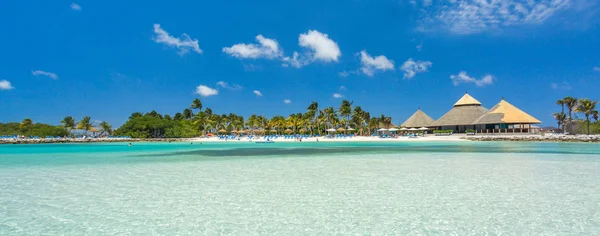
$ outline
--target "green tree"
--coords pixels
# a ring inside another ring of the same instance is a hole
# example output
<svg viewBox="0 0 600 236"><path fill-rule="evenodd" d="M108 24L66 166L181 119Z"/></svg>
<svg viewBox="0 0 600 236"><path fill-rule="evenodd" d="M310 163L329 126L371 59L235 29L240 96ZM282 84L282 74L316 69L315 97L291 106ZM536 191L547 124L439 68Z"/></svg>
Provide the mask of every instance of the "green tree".
<svg viewBox="0 0 600 236"><path fill-rule="evenodd" d="M347 100L343 100L340 105L339 112L339 113L341 116L347 118L344 120L349 121L350 121L350 117L352 113L352 107L351 109L352 103ZM348 128L348 126L347 121L344 125L347 126L344 128Z"/></svg>
<svg viewBox="0 0 600 236"><path fill-rule="evenodd" d="M62 119L64 120L61 121L62 127L63 127L69 132L76 127L76 123L75 119L71 116L68 116Z"/></svg>
<svg viewBox="0 0 600 236"><path fill-rule="evenodd" d="M85 130L87 134L91 130L93 126L93 122L91 121L91 117L87 116L85 117L83 117L79 122L77 126L78 129Z"/></svg>
<svg viewBox="0 0 600 236"><path fill-rule="evenodd" d="M101 134L103 134L110 135L112 132L112 127L108 122L104 121L102 121L99 125L100 131L101 129Z"/></svg>
<svg viewBox="0 0 600 236"><path fill-rule="evenodd" d="M577 105L578 105L578 101L576 98L570 97L569 96L562 99L564 103L568 110L568 124L569 132L571 133L573 132L572 127L572 125L571 125L573 121L572 117L572 113Z"/></svg>
<svg viewBox="0 0 600 236"><path fill-rule="evenodd" d="M199 110L197 111L201 111L201 110L203 106L200 100L201 99L195 98L191 104L190 106L192 110L197 109ZM193 112L192 115L193 117Z"/></svg>
<svg viewBox="0 0 600 236"><path fill-rule="evenodd" d="M192 118L193 117L193 113L191 109L187 108L185 110L184 108L183 114L183 118L188 120Z"/></svg>
<svg viewBox="0 0 600 236"><path fill-rule="evenodd" d="M553 115L554 117L557 121L557 128L560 129L562 125L562 130L564 133L564 125L567 120L566 115L565 113L561 112L559 113L554 113Z"/></svg>
<svg viewBox="0 0 600 236"><path fill-rule="evenodd" d="M19 128L28 132L28 135L31 135L31 128L33 124L32 120L29 118L25 118L20 124Z"/></svg>
<svg viewBox="0 0 600 236"><path fill-rule="evenodd" d="M592 101L589 99L580 99L576 108L575 106L575 111L582 113L583 113L586 118L587 128L587 134L590 135L590 116L593 116L599 112L596 110L596 106L598 101Z"/></svg>

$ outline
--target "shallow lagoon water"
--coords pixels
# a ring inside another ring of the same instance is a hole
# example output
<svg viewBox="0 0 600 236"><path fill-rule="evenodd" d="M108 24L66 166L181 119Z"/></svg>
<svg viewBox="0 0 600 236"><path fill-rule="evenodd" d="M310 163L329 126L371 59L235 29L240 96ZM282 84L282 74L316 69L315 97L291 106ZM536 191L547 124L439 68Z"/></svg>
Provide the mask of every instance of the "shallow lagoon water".
<svg viewBox="0 0 600 236"><path fill-rule="evenodd" d="M262 235L401 234L506 234L529 235L550 234L599 235L600 228L600 145L569 143L444 142L368 143L285 143L265 144L243 143L208 143L191 145L187 143L135 143L131 148L122 143L97 144L0 145L0 235L136 235L159 234L166 235L199 234Z"/></svg>

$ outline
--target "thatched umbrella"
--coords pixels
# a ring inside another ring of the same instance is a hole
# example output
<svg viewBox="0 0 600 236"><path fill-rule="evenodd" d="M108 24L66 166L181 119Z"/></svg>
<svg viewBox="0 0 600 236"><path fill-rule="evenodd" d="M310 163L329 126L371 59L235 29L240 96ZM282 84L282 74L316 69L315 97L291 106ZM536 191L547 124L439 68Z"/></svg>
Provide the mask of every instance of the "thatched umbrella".
<svg viewBox="0 0 600 236"><path fill-rule="evenodd" d="M226 133L227 131L223 129L217 131L220 133Z"/></svg>
<svg viewBox="0 0 600 236"><path fill-rule="evenodd" d="M347 131L345 129L340 127L340 128L337 129L338 132L342 132Z"/></svg>
<svg viewBox="0 0 600 236"><path fill-rule="evenodd" d="M287 129L283 132L290 133L292 132L292 130L288 128L289 129Z"/></svg>
<svg viewBox="0 0 600 236"><path fill-rule="evenodd" d="M276 129L272 129L268 132L275 133L278 131Z"/></svg>

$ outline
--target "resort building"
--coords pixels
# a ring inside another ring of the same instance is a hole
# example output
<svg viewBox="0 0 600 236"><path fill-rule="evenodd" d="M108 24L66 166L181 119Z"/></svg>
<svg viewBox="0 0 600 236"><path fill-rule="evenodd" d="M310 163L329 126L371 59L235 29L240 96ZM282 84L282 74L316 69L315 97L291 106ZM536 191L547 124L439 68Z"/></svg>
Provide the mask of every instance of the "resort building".
<svg viewBox="0 0 600 236"><path fill-rule="evenodd" d="M531 125L541 123L539 120L524 112L503 99L486 113L474 121L473 124L476 124L479 128L475 130L479 133L532 133L537 127Z"/></svg>
<svg viewBox="0 0 600 236"><path fill-rule="evenodd" d="M430 127L435 127L440 130L452 130L456 133L463 133L467 130L471 129L474 130L481 130L485 128L484 126L478 125L472 123L488 111L486 108L482 107L480 102L471 96L466 92L465 95L461 98L454 104L453 108L437 120L430 125Z"/></svg>
<svg viewBox="0 0 600 236"><path fill-rule="evenodd" d="M429 127L435 120L433 119L425 113L419 108L415 113L411 116L401 125L402 127L411 128Z"/></svg>

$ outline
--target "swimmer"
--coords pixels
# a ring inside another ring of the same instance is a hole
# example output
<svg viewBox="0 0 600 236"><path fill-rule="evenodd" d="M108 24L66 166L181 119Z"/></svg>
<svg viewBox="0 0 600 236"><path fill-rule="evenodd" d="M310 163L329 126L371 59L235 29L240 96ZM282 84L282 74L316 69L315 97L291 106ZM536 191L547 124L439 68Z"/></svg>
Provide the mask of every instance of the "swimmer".
<svg viewBox="0 0 600 236"><path fill-rule="evenodd" d="M132 146L132 143L129 143L128 146Z"/></svg>

